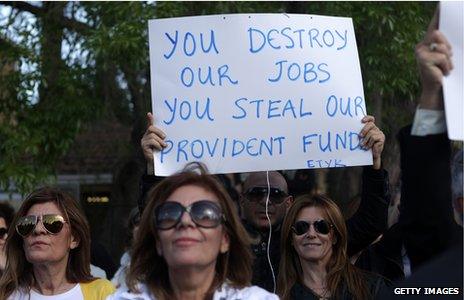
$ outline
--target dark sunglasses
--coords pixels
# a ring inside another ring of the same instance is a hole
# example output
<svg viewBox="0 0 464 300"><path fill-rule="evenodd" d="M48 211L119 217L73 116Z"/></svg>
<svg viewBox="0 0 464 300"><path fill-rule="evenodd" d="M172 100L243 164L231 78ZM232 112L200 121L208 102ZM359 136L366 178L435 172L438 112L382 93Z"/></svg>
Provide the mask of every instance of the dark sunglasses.
<svg viewBox="0 0 464 300"><path fill-rule="evenodd" d="M39 215L41 216L34 215L24 216L20 218L16 224L16 230L19 235L23 237L26 237L31 234L37 225L40 219L46 231L51 234L57 234L61 231L63 227L66 222L62 216L57 214L47 214L45 215Z"/></svg>
<svg viewBox="0 0 464 300"><path fill-rule="evenodd" d="M4 236L8 233L8 229L3 227L4 228L0 228L0 239L2 239L6 237Z"/></svg>
<svg viewBox="0 0 464 300"><path fill-rule="evenodd" d="M274 188L272 187L268 189L267 187L255 187L248 189L244 194L245 198L251 202L260 202L262 199L267 197L267 196L269 192L269 201L272 203L277 204L281 204L285 199L288 195L287 193L278 188Z"/></svg>
<svg viewBox="0 0 464 300"><path fill-rule="evenodd" d="M310 222L302 221L297 221L292 227L293 232L297 235L302 235L308 232L310 228L311 224L314 226L314 229L317 233L325 235L329 233L331 228L334 226L328 222L324 220L318 220L311 223Z"/></svg>
<svg viewBox="0 0 464 300"><path fill-rule="evenodd" d="M200 200L186 207L177 202L169 201L160 205L155 209L154 224L157 229L162 230L167 230L176 226L180 222L184 212L188 212L193 222L198 226L204 228L213 228L218 226L223 222L224 218L221 208L217 203L207 200Z"/></svg>

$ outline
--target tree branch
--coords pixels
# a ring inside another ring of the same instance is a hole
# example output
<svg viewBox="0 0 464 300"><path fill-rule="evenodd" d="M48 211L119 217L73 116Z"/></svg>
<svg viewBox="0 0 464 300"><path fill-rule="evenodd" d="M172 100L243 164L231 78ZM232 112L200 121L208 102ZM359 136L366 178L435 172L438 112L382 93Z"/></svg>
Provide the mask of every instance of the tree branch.
<svg viewBox="0 0 464 300"><path fill-rule="evenodd" d="M46 14L45 10L41 7L35 6L26 2L18 1L0 1L0 5L10 6L11 8L16 9L34 14L38 17L42 17ZM59 24L65 28L69 29L74 30L84 35L88 33L92 28L86 24L73 19L62 16L59 20Z"/></svg>

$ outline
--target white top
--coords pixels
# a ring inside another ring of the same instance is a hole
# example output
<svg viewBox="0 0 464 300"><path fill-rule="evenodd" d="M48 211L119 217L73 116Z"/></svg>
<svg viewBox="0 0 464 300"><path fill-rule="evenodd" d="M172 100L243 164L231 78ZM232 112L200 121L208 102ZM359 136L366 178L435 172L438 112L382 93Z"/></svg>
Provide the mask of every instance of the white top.
<svg viewBox="0 0 464 300"><path fill-rule="evenodd" d="M112 283L116 288L117 289L121 288L123 290L127 290L126 282L125 281L126 277L126 273L129 268L130 264L130 256L128 252L124 252L120 260L120 266L114 276L111 280Z"/></svg>
<svg viewBox="0 0 464 300"><path fill-rule="evenodd" d="M225 283L214 293L213 300L279 300L278 296L263 289L257 286L252 286L241 289L237 289L232 287ZM115 294L109 296L106 300L156 300L156 298L149 292L147 287L143 284L139 284L138 287L141 293L131 293L124 289L118 289Z"/></svg>
<svg viewBox="0 0 464 300"><path fill-rule="evenodd" d="M424 136L434 134L438 134L446 132L446 124L444 111L436 110L422 109L418 107L415 114L413 124L411 130L411 135L416 136Z"/></svg>
<svg viewBox="0 0 464 300"><path fill-rule="evenodd" d="M42 295L35 291L31 289L30 293L24 293L24 291L15 291L7 300L85 300L81 289L80 284L76 284L73 288L68 291L61 294L53 295Z"/></svg>
<svg viewBox="0 0 464 300"><path fill-rule="evenodd" d="M91 264L90 267L90 272L92 276L98 278L107 279L106 272L104 270L97 266Z"/></svg>

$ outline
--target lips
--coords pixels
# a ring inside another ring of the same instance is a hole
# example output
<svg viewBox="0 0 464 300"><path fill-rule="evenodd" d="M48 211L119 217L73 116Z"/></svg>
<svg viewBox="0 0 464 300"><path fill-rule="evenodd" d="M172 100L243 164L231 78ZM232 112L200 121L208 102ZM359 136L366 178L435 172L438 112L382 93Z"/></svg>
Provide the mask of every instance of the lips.
<svg viewBox="0 0 464 300"><path fill-rule="evenodd" d="M174 240L174 245L182 247L194 245L198 243L199 241L199 240L192 238L182 237L184 238L179 238Z"/></svg>
<svg viewBox="0 0 464 300"><path fill-rule="evenodd" d="M317 247L323 245L320 243L306 243L304 244L303 245L303 246L308 247Z"/></svg>
<svg viewBox="0 0 464 300"><path fill-rule="evenodd" d="M41 241L36 241L30 244L32 245L29 246L33 247L36 246L40 246L49 245L45 242Z"/></svg>

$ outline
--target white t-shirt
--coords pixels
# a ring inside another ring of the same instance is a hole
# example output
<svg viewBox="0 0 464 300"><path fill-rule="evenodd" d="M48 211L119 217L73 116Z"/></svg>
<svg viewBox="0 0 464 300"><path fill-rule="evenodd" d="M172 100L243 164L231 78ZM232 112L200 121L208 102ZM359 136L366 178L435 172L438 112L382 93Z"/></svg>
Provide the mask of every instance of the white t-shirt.
<svg viewBox="0 0 464 300"><path fill-rule="evenodd" d="M73 288L68 291L61 294L53 295L42 295L35 291L31 289L30 293L25 293L22 291L15 291L7 300L85 300L81 289L80 284L76 284Z"/></svg>
<svg viewBox="0 0 464 300"><path fill-rule="evenodd" d="M257 286L252 286L241 289L236 289L225 283L214 293L213 300L279 300L278 296L267 291ZM143 284L139 284L138 288L141 292L136 294L123 289L118 289L115 294L109 296L106 300L156 300L156 298L149 292L147 287Z"/></svg>
<svg viewBox="0 0 464 300"><path fill-rule="evenodd" d="M120 289L126 290L128 289L126 285L125 278L126 280L126 274L129 268L131 259L129 253L125 252L122 256L120 260L120 266L114 276L111 280L112 284L116 287L116 289L122 288Z"/></svg>

